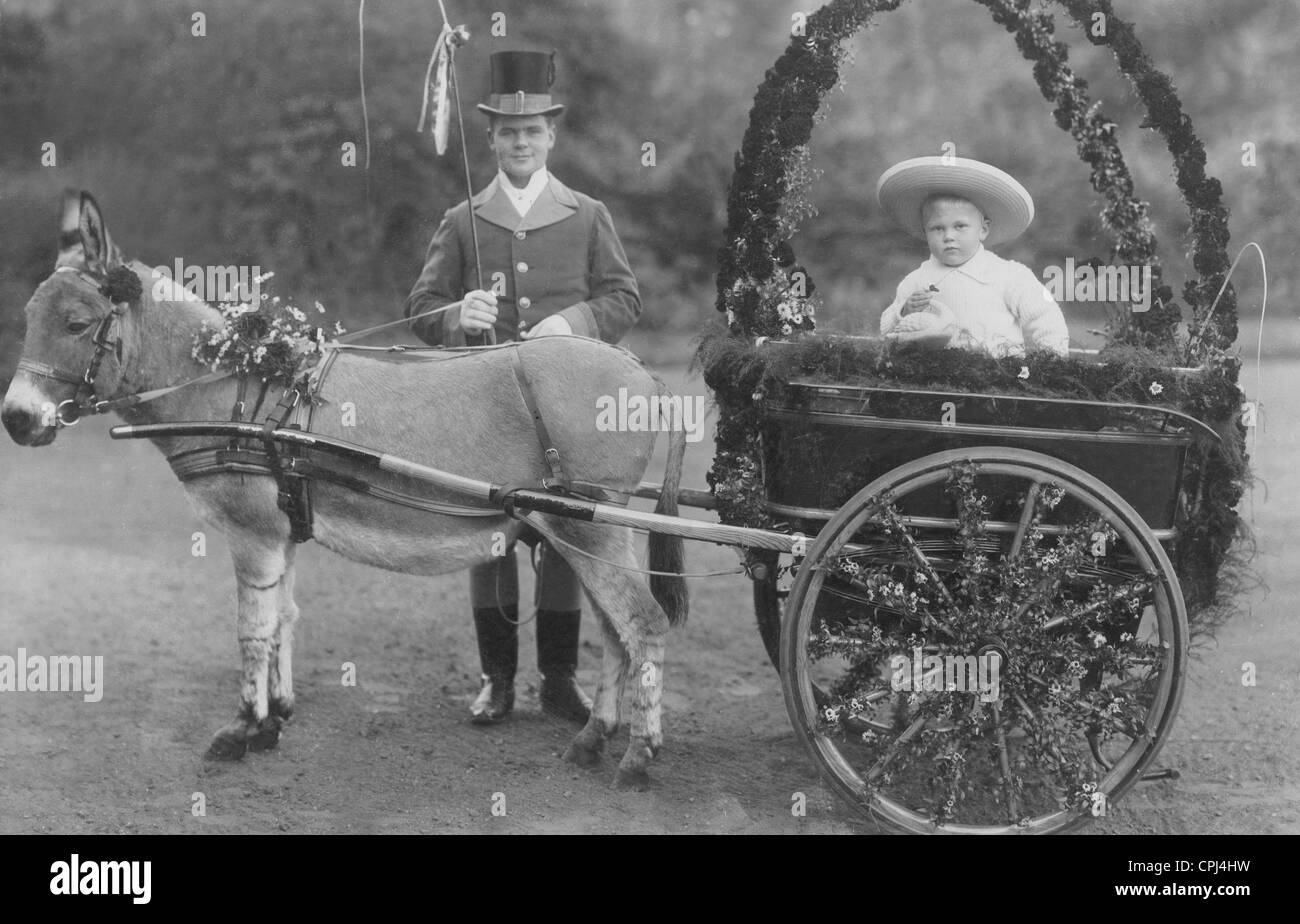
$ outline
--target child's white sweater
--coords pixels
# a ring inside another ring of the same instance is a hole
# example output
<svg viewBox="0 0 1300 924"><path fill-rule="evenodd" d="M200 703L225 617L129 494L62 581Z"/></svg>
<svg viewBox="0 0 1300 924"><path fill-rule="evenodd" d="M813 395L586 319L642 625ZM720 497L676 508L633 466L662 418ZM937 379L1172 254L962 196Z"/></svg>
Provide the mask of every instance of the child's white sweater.
<svg viewBox="0 0 1300 924"><path fill-rule="evenodd" d="M1023 263L1002 259L981 246L970 260L958 267L945 266L932 257L903 279L898 287L895 300L881 316L881 334L888 334L900 322L902 306L914 291L936 286L933 299L951 308L958 329L948 346L984 350L995 356L1023 355L1027 348L1049 349L1063 356L1068 354L1069 333L1061 309L1044 286Z"/></svg>

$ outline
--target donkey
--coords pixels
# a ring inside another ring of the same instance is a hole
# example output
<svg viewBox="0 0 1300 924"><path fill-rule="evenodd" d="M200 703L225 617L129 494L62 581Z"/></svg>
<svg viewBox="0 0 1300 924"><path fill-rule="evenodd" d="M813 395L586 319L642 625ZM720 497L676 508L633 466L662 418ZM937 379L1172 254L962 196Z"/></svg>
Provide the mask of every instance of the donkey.
<svg viewBox="0 0 1300 924"><path fill-rule="evenodd" d="M665 395L666 389L627 351L585 338L551 337L495 349L433 355L442 359L395 362L341 351L325 382L312 429L441 469L501 484L537 485L548 471L531 417L519 395L508 351L516 348L569 477L623 491L634 490L649 463L656 434L603 432L595 428L597 399L627 387L629 395ZM65 195L60 250L55 271L37 288L26 307L27 336L19 367L0 410L4 427L19 445L50 444L64 421L63 404L80 396L79 369L94 369L92 386L102 401L192 381L208 371L192 358L193 340L206 321L219 322L219 311L177 287L160 293L148 265L124 261L92 196L70 191ZM631 667L653 683L635 683L629 744L615 776L619 786L645 788L648 764L661 745L661 687L665 631L687 615L686 588L680 576L645 579L637 575L631 529L535 513L539 531L558 537L557 550L578 574L600 624L605 657L590 719L568 748L564 758L586 767L598 764L605 742L619 727L623 688ZM184 487L200 518L225 533L231 549L237 586L237 632L243 665L238 717L215 732L206 757L239 760L246 751L274 748L293 709L292 639L299 611L293 599L295 547L287 518L278 508L273 477L221 472L187 481ZM406 573L433 575L456 571L486 560L522 534L522 522L493 509L472 517L415 510L319 480L312 487L315 541L355 561ZM130 424L229 419L238 384L227 378L190 385L117 412ZM126 265L142 282L143 294L124 308L113 305L97 286L111 270ZM686 434L673 428L659 513L674 515ZM681 539L652 534L649 567L656 572L681 572ZM167 455L212 444L212 439L160 438L152 441ZM115 308L118 338L114 347L94 347ZM364 476L396 488L412 488L398 476L371 472ZM356 421L344 431L338 405L351 401ZM446 492L445 502L464 502Z"/></svg>

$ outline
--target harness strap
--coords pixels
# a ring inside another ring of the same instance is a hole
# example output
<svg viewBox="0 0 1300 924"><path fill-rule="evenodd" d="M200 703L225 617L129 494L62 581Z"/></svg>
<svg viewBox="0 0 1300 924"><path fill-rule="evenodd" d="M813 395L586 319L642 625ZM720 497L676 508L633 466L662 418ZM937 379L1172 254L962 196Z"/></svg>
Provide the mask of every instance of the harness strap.
<svg viewBox="0 0 1300 924"><path fill-rule="evenodd" d="M237 392L231 415L232 422L242 422L245 410L247 386L247 375L239 375L237 378Z"/></svg>
<svg viewBox="0 0 1300 924"><path fill-rule="evenodd" d="M250 419L255 419L260 412L269 390L270 384L268 379L262 378L258 395ZM287 390L284 397L289 395Z"/></svg>
<svg viewBox="0 0 1300 924"><path fill-rule="evenodd" d="M231 413L231 422L243 422L246 408L246 396L248 384L248 376L240 373L237 377L237 393ZM236 449L239 445L239 439L233 437L227 445L229 449Z"/></svg>
<svg viewBox="0 0 1300 924"><path fill-rule="evenodd" d="M277 506L289 519L291 541L302 544L312 538L312 512L305 476L289 474L272 434L274 430L283 428L302 429L298 424L289 424L289 418L303 396L296 382L287 388L275 409L265 420L262 430L262 441L268 465L277 485ZM292 467L292 454L288 468Z"/></svg>
<svg viewBox="0 0 1300 924"><path fill-rule="evenodd" d="M94 384L103 360L111 347L114 351L120 363L121 351L121 339L109 340L109 334L115 322L123 312L122 306L114 305L112 309L100 322L91 341L95 348L83 380L83 385L93 397L94 391Z"/></svg>
<svg viewBox="0 0 1300 924"><path fill-rule="evenodd" d="M41 362L25 359L20 359L16 367L18 371L24 371L34 375L52 379L75 385L83 385L83 377Z"/></svg>
<svg viewBox="0 0 1300 924"><path fill-rule="evenodd" d="M530 413L551 477L543 479L543 486L549 489L569 490L570 483L562 468L558 449L556 449L547 429L527 378L518 349L513 349L511 353L512 364L518 388L526 409Z"/></svg>

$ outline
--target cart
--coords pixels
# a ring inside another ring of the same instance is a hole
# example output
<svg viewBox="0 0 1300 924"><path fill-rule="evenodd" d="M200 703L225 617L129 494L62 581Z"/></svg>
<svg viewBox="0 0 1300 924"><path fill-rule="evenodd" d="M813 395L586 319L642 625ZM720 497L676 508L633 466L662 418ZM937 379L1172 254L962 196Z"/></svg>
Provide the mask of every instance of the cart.
<svg viewBox="0 0 1300 924"><path fill-rule="evenodd" d="M796 380L765 407L764 476L768 512L792 532L813 537L803 557L784 567L775 553L762 553L753 593L760 630L780 667L787 707L796 734L835 793L893 829L915 832L1056 832L1098 816L1140 780L1178 776L1150 769L1172 725L1182 692L1188 641L1186 608L1166 546L1177 541L1188 510L1183 484L1189 448L1195 440L1220 440L1214 429L1180 412L1157 407L1047 398L956 393Z"/></svg>
<svg viewBox="0 0 1300 924"><path fill-rule="evenodd" d="M1172 725L1182 691L1188 636L1185 605L1164 543L1176 542L1185 503L1181 488L1188 449L1195 439L1219 439L1213 429L1177 411L1141 405L941 392L796 379L764 408L764 484L774 529L758 529L655 514L564 493L490 484L303 430L278 428L268 436L300 453L342 457L525 512L536 511L731 545L746 550L760 629L780 676L793 730L832 790L853 808L895 830L1055 833L1100 815L1139 780L1156 775L1149 771ZM262 424L199 421L115 427L113 437L200 436L267 439ZM707 491L683 490L678 503L711 508ZM656 498L660 487L643 483L637 495Z"/></svg>

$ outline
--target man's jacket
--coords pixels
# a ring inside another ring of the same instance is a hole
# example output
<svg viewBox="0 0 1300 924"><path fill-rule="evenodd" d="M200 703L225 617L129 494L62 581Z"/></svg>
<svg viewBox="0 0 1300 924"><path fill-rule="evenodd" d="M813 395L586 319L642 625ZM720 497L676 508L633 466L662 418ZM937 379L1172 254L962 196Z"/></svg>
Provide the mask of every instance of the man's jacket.
<svg viewBox="0 0 1300 924"><path fill-rule="evenodd" d="M642 309L638 289L605 204L568 188L553 177L523 218L498 186L499 177L471 199L447 211L428 248L425 265L405 304L406 318L460 299L467 292L478 288L470 222L471 206L476 217L482 268L482 288L497 293L499 314L495 326L498 342L517 340L521 326L527 330L551 315L560 314L577 334L615 343L634 325ZM444 323L455 311L412 322L412 331L427 344L453 346L465 344L464 332Z"/></svg>

